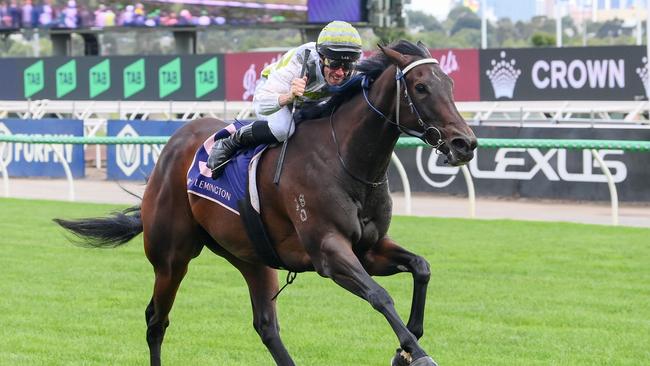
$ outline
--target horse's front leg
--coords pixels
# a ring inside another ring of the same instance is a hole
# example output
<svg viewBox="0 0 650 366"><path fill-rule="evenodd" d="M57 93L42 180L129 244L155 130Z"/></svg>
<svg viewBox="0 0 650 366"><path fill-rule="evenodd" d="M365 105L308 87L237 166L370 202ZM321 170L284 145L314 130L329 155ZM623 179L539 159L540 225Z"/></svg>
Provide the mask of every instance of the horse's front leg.
<svg viewBox="0 0 650 366"><path fill-rule="evenodd" d="M436 365L433 361L420 346L416 337L405 325L395 310L393 301L388 292L372 279L352 250L352 246L348 239L339 234L330 233L314 243L320 244L308 249L313 260L314 265L319 274L332 279L338 284L349 291L367 301L378 311L383 314L394 331L399 341L401 348L410 354L413 360L412 365L423 366L431 366Z"/></svg>
<svg viewBox="0 0 650 366"><path fill-rule="evenodd" d="M388 276L402 272L411 272L414 282L411 309L407 327L412 334L419 340L423 334L423 323L427 289L430 278L430 267L428 262L422 257L408 251L400 246L390 238L384 237L377 242L366 255L362 260L362 263L371 276Z"/></svg>
<svg viewBox="0 0 650 366"><path fill-rule="evenodd" d="M404 249L388 237L384 237L375 244L362 260L363 265L371 276L388 276L402 272L411 272L414 282L411 309L407 327L412 334L418 339L422 337L427 288L430 278L430 267L428 262L422 257L412 253ZM409 365L411 356L398 349L392 364L395 365Z"/></svg>

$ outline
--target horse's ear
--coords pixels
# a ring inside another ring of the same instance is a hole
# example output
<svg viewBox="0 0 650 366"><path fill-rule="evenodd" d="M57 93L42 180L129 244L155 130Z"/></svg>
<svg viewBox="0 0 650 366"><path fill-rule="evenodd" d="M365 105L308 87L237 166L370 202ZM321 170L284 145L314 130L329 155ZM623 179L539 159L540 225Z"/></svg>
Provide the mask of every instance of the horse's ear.
<svg viewBox="0 0 650 366"><path fill-rule="evenodd" d="M427 47L422 41L418 40L417 45L419 47L424 51L429 58L432 58L432 56L429 51Z"/></svg>
<svg viewBox="0 0 650 366"><path fill-rule="evenodd" d="M392 63L400 67L400 68L404 68L408 63L408 61L404 55L390 48L382 46L383 45L378 44L378 46L382 52L383 53L385 54Z"/></svg>

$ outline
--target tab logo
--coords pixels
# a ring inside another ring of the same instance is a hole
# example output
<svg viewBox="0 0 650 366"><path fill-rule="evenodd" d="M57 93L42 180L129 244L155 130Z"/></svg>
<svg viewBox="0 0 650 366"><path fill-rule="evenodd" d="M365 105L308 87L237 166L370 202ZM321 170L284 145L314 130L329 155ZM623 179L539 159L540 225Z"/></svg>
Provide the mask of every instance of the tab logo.
<svg viewBox="0 0 650 366"><path fill-rule="evenodd" d="M212 57L195 69L195 94L196 98L200 98L217 89L219 85L218 74L218 62L216 57Z"/></svg>
<svg viewBox="0 0 650 366"><path fill-rule="evenodd" d="M89 70L89 84L90 98L94 98L99 95L105 92L110 88L111 84L110 65L110 59L106 59L94 66Z"/></svg>
<svg viewBox="0 0 650 366"><path fill-rule="evenodd" d="M137 170L141 163L141 150L139 145L131 144L119 144L115 146L116 156L116 163L120 169L126 176L130 176ZM120 137L138 137L139 135L133 128L131 125L127 125L115 136Z"/></svg>
<svg viewBox="0 0 650 366"><path fill-rule="evenodd" d="M30 66L25 69L23 74L24 90L24 94L25 98L29 98L44 89L44 64L43 60L39 60Z"/></svg>
<svg viewBox="0 0 650 366"><path fill-rule="evenodd" d="M72 60L56 69L56 94L57 98L61 98L76 89L77 84L76 71L76 60Z"/></svg>
<svg viewBox="0 0 650 366"><path fill-rule="evenodd" d="M159 96L161 99L175 92L181 88L181 61L180 57L176 57L176 58L159 68Z"/></svg>
<svg viewBox="0 0 650 366"><path fill-rule="evenodd" d="M123 77L124 83L123 90L125 99L130 97L135 94L145 89L145 61L142 57L140 59L132 63L126 67L123 71Z"/></svg>

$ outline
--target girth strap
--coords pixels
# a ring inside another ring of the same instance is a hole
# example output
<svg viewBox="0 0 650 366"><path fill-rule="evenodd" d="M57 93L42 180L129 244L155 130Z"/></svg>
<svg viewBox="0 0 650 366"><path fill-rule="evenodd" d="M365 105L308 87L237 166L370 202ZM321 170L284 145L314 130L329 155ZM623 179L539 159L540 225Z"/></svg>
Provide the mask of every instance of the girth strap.
<svg viewBox="0 0 650 366"><path fill-rule="evenodd" d="M275 249L271 240L268 235L264 224L259 213L252 207L250 200L250 194L247 193L245 199L239 201L239 211L247 234L253 245L253 247L256 253L266 265L276 269L287 269L287 267L280 258Z"/></svg>

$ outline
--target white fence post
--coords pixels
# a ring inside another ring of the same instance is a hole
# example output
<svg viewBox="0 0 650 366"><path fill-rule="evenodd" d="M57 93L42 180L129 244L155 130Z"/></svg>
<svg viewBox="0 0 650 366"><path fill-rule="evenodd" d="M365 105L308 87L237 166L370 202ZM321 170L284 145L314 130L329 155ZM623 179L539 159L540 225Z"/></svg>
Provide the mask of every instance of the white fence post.
<svg viewBox="0 0 650 366"><path fill-rule="evenodd" d="M7 142L2 142L4 143L0 143L0 168L2 172L3 181L4 193L4 197L9 197L9 187L8 176L7 167L6 167L2 158L3 157L5 148L9 145Z"/></svg>
<svg viewBox="0 0 650 366"><path fill-rule="evenodd" d="M411 194L410 183L407 175L402 163L401 162L394 151L393 151L391 159L397 170L401 178L404 191L405 201L405 209L406 215L411 215L412 213Z"/></svg>
<svg viewBox="0 0 650 366"><path fill-rule="evenodd" d="M600 167L607 179L610 195L611 205L612 225L617 226L619 223L619 216L618 211L619 207L618 204L618 199L617 190L613 178L609 169L597 150L591 148L591 152L593 156L597 161L599 163Z"/></svg>

